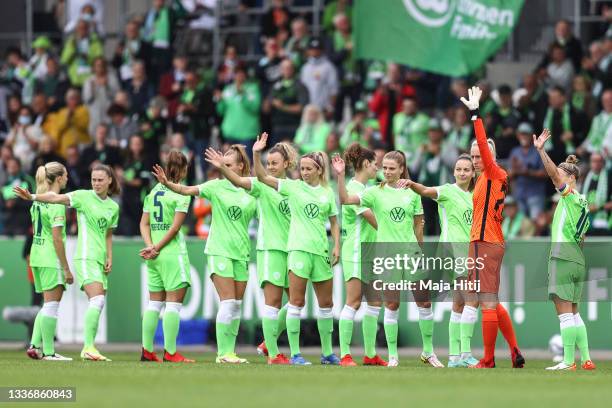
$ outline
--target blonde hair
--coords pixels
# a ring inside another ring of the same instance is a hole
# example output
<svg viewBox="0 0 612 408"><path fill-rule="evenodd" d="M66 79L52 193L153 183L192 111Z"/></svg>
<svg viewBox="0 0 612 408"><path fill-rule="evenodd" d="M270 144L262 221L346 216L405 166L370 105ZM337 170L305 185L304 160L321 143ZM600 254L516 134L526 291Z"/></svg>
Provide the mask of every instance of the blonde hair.
<svg viewBox="0 0 612 408"><path fill-rule="evenodd" d="M317 152L312 152L302 156L302 159L307 158L315 162L316 167L322 170L322 173L320 177L320 181L323 186L328 186L329 174L328 157L326 153L321 151L315 151Z"/></svg>
<svg viewBox="0 0 612 408"><path fill-rule="evenodd" d="M242 163L243 165L242 174L239 176L249 176L251 172L250 167L250 162L246 150L246 146L238 144L232 144L229 148L224 154L227 155L233 153L236 155L238 163Z"/></svg>
<svg viewBox="0 0 612 408"><path fill-rule="evenodd" d="M54 161L38 167L35 177L36 185L36 194L40 194L48 192L50 189L52 184L60 177L66 173L66 169L65 166L58 162Z"/></svg>
<svg viewBox="0 0 612 408"><path fill-rule="evenodd" d="M578 159L575 155L570 155L566 158L565 162L561 163L558 167L563 170L569 175L573 175L574 176L576 180L580 177L580 170L577 164L578 164L579 160Z"/></svg>
<svg viewBox="0 0 612 408"><path fill-rule="evenodd" d="M268 155L275 152L280 154L283 158L283 160L288 162L288 169L291 170L297 167L297 160L298 154L294 147L290 143L284 142L279 142L272 147L268 153Z"/></svg>
<svg viewBox="0 0 612 408"><path fill-rule="evenodd" d="M495 143L492 138L488 138L487 141L487 143L492 154L494 159L496 159L496 148ZM472 143L471 147L478 146L477 140L475 138L472 142Z"/></svg>

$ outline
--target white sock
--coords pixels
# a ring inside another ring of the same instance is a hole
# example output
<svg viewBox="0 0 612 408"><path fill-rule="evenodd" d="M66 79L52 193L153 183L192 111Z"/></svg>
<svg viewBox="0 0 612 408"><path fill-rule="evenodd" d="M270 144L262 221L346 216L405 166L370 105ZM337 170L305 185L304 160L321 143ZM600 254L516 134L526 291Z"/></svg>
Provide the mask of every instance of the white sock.
<svg viewBox="0 0 612 408"><path fill-rule="evenodd" d="M433 320L433 312L431 307L428 308L418 307L419 317L420 320Z"/></svg>
<svg viewBox="0 0 612 408"><path fill-rule="evenodd" d="M95 308L99 310L102 310L105 304L105 296L103 295L99 295L93 297L89 299L89 307Z"/></svg>
<svg viewBox="0 0 612 408"><path fill-rule="evenodd" d="M460 323L461 321L462 313L451 311L450 322L456 323Z"/></svg>
<svg viewBox="0 0 612 408"><path fill-rule="evenodd" d="M301 315L301 312L303 307L299 307L291 304L288 304L287 315L287 319L291 318L295 318L299 319Z"/></svg>
<svg viewBox="0 0 612 408"><path fill-rule="evenodd" d="M234 308L233 313L232 320L240 319L241 317L241 310L242 300L235 300L234 304Z"/></svg>
<svg viewBox="0 0 612 408"><path fill-rule="evenodd" d="M272 306L266 305L264 305L263 312L263 317L269 319L273 320L277 320L278 318L279 313L279 309Z"/></svg>
<svg viewBox="0 0 612 408"><path fill-rule="evenodd" d="M161 312L162 306L163 308L165 302L163 301L154 301L150 300L148 303L147 310L149 311L153 311L159 313Z"/></svg>
<svg viewBox="0 0 612 408"><path fill-rule="evenodd" d="M333 318L333 314L331 306L330 308L319 308L318 318L323 319L329 318Z"/></svg>
<svg viewBox="0 0 612 408"><path fill-rule="evenodd" d="M377 318L378 318L381 308L380 306L375 306L367 305L365 313L370 316Z"/></svg>
<svg viewBox="0 0 612 408"><path fill-rule="evenodd" d="M233 314L234 306L235 299L228 299L220 302L219 308L217 313L216 320L217 322L228 325L231 324Z"/></svg>
<svg viewBox="0 0 612 408"><path fill-rule="evenodd" d="M42 307L40 311L41 315L44 316L54 318L58 318L59 301L51 301L49 302L45 302Z"/></svg>
<svg viewBox="0 0 612 408"><path fill-rule="evenodd" d="M575 313L577 314L574 314L575 325L576 327L585 326L585 325L579 313Z"/></svg>
<svg viewBox="0 0 612 408"><path fill-rule="evenodd" d="M356 310L350 306L349 305L345 305L341 311L340 320L350 320L350 321L354 320L354 317L356 313Z"/></svg>
<svg viewBox="0 0 612 408"><path fill-rule="evenodd" d="M174 302L166 302L165 309L165 313L169 313L173 312L179 314L182 307L182 303Z"/></svg>
<svg viewBox="0 0 612 408"><path fill-rule="evenodd" d="M477 313L478 309L471 306L464 306L463 313L462 311L460 323L476 323L478 317Z"/></svg>
<svg viewBox="0 0 612 408"><path fill-rule="evenodd" d="M397 324L398 322L399 309L397 310L392 310L385 307L384 314L384 324Z"/></svg>

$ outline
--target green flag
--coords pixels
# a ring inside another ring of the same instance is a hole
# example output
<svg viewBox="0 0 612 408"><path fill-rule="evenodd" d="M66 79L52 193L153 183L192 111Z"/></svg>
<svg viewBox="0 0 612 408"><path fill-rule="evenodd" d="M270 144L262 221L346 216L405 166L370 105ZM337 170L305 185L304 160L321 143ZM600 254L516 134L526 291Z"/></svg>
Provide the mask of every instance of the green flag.
<svg viewBox="0 0 612 408"><path fill-rule="evenodd" d="M462 76L470 73L481 66L504 42L517 22L524 0L356 0L353 15L356 57L360 58L392 61L409 65L415 68L451 76Z"/></svg>

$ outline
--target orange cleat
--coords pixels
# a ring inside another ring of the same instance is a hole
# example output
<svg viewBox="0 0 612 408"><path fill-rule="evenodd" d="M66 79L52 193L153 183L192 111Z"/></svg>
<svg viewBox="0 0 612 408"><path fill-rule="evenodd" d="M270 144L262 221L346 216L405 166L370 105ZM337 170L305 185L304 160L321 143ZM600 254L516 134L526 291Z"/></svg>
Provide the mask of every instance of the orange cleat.
<svg viewBox="0 0 612 408"><path fill-rule="evenodd" d="M364 356L363 361L363 365L366 366L388 366L388 365L387 361L383 360L379 355L374 355L376 356L369 358L371 357Z"/></svg>
<svg viewBox="0 0 612 408"><path fill-rule="evenodd" d="M593 360L586 360L582 365L582 369L585 370L594 370L596 369L596 365L591 361Z"/></svg>
<svg viewBox="0 0 612 408"><path fill-rule="evenodd" d="M492 361L488 362L483 359L481 359L478 364L470 366L469 367L469 368L482 369L495 368L495 360L493 359Z"/></svg>
<svg viewBox="0 0 612 408"><path fill-rule="evenodd" d="M164 362L168 362L187 363L194 363L195 361L196 360L186 358L179 353L178 351L173 354L171 354L166 351L164 353L164 359L163 357Z"/></svg>
<svg viewBox="0 0 612 408"><path fill-rule="evenodd" d="M290 363L289 359L283 354L279 353L276 357L272 358L273 357L268 357L268 359L267 363L270 365L289 365Z"/></svg>
<svg viewBox="0 0 612 408"><path fill-rule="evenodd" d="M269 356L269 353L265 343L265 341L264 341L258 345L257 348L257 352L259 355L268 356Z"/></svg>
<svg viewBox="0 0 612 408"><path fill-rule="evenodd" d="M357 365L350 354L347 354L342 357L340 362L340 366L350 367L357 366Z"/></svg>
<svg viewBox="0 0 612 408"><path fill-rule="evenodd" d="M145 362L154 362L161 363L162 361L156 354L155 352L150 352L143 348L142 347L141 357L140 361Z"/></svg>

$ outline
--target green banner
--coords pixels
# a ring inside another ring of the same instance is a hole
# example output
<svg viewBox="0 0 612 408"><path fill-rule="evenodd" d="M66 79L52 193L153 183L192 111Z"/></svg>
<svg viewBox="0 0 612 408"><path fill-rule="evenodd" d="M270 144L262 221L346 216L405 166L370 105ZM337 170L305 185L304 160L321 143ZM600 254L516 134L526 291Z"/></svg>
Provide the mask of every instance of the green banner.
<svg viewBox="0 0 612 408"><path fill-rule="evenodd" d="M524 0L360 0L355 2L353 17L356 56L360 58L391 61L406 64L415 68L451 76L461 76L469 74L478 68L501 47L517 22L523 5Z"/></svg>

